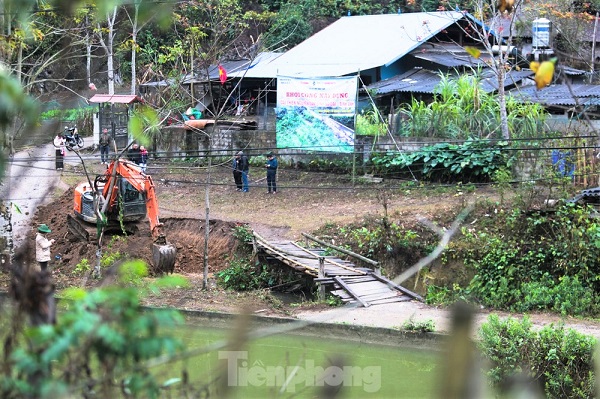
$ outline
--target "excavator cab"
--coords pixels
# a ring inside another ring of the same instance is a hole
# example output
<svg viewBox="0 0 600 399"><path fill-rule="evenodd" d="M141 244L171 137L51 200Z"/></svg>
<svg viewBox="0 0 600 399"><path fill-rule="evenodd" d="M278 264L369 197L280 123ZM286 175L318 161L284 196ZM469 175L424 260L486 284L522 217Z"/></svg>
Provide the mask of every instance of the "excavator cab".
<svg viewBox="0 0 600 399"><path fill-rule="evenodd" d="M118 193L122 193L118 200L121 206L118 208L111 208L107 209L107 214L115 213L114 218L122 217L124 222L137 221L142 220L147 216L146 203L146 195L142 192L138 191L131 183L119 176L117 178ZM82 183L75 188L74 207L74 212L79 218L84 220L89 223L96 223L97 219L94 202L93 190L89 188L89 184ZM104 188L104 183L96 183L97 188L101 193ZM113 217L108 218L113 220Z"/></svg>
<svg viewBox="0 0 600 399"><path fill-rule="evenodd" d="M146 203L146 195L142 192L138 191L134 186L125 179L119 177L118 180L119 190L121 194L120 200L122 201L121 208L123 210L122 214L125 221L131 221L142 220L147 216Z"/></svg>

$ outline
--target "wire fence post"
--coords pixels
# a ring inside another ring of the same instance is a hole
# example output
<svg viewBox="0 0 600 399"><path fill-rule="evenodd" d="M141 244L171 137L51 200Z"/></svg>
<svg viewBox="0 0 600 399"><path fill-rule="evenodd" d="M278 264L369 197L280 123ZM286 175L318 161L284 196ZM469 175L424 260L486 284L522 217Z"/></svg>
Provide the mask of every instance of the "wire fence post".
<svg viewBox="0 0 600 399"><path fill-rule="evenodd" d="M324 269L324 262L325 258L321 256L320 258L319 256L319 267L318 278L322 280L325 276ZM324 301L325 299L325 284L321 281L320 280L319 285L318 297L320 301Z"/></svg>

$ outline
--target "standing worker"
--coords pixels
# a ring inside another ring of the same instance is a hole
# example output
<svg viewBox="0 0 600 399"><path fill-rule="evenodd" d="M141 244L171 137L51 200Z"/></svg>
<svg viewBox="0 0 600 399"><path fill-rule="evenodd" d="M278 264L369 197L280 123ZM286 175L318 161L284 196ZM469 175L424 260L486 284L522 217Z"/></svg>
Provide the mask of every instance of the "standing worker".
<svg viewBox="0 0 600 399"><path fill-rule="evenodd" d="M130 149L128 150L127 155L129 160L138 165L139 165L140 161L140 151L139 147L137 143L133 143Z"/></svg>
<svg viewBox="0 0 600 399"><path fill-rule="evenodd" d="M65 143L66 143L65 137L63 136L62 132L58 132L53 141L53 143L56 149L55 154L55 170L63 170L64 166L64 158L66 151Z"/></svg>
<svg viewBox="0 0 600 399"><path fill-rule="evenodd" d="M36 236L36 259L40 266L42 271L47 270L48 264L50 260L50 246L56 241L53 239L49 240L46 238L46 234L51 232L51 229L45 224L43 224L38 227L38 232Z"/></svg>
<svg viewBox="0 0 600 399"><path fill-rule="evenodd" d="M235 154L232 165L233 172L233 176L236 187L236 191L242 191L243 186L242 183L242 179L241 158L241 151Z"/></svg>
<svg viewBox="0 0 600 399"><path fill-rule="evenodd" d="M278 164L277 160L272 152L269 152L267 155L268 158L265 165L267 170L267 179L268 193L276 194L276 175Z"/></svg>
<svg viewBox="0 0 600 399"><path fill-rule="evenodd" d="M143 173L147 172L146 171L148 158L149 155L147 150L144 146L140 146L140 162L139 164Z"/></svg>
<svg viewBox="0 0 600 399"><path fill-rule="evenodd" d="M104 128L101 135L100 136L99 142L101 158L101 164L108 164L108 161L110 150L111 137L109 133L107 128Z"/></svg>
<svg viewBox="0 0 600 399"><path fill-rule="evenodd" d="M249 190L248 178L249 168L249 160L247 156L242 152L244 151L240 151L238 154L240 155L240 165L242 181L242 192L248 192Z"/></svg>

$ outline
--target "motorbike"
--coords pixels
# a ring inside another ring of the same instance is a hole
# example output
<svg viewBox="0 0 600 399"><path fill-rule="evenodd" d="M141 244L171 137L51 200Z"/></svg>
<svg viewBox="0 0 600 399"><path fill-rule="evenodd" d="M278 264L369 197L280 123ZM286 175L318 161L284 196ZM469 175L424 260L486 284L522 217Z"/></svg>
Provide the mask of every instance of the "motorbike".
<svg viewBox="0 0 600 399"><path fill-rule="evenodd" d="M66 126L63 133L62 137L64 138L64 145L68 150L72 150L76 148L83 148L84 144L84 140L78 133L77 127L70 127ZM54 143L55 147L60 147L61 143L55 141Z"/></svg>

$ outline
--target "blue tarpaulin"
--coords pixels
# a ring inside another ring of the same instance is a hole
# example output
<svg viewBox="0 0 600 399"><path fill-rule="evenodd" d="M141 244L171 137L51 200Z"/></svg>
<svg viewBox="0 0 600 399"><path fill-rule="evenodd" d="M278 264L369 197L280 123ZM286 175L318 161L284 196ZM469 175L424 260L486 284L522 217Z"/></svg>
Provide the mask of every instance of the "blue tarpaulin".
<svg viewBox="0 0 600 399"><path fill-rule="evenodd" d="M552 160L552 164L561 176L566 176L573 177L575 168L570 151L564 152L557 150L553 150L551 158Z"/></svg>

